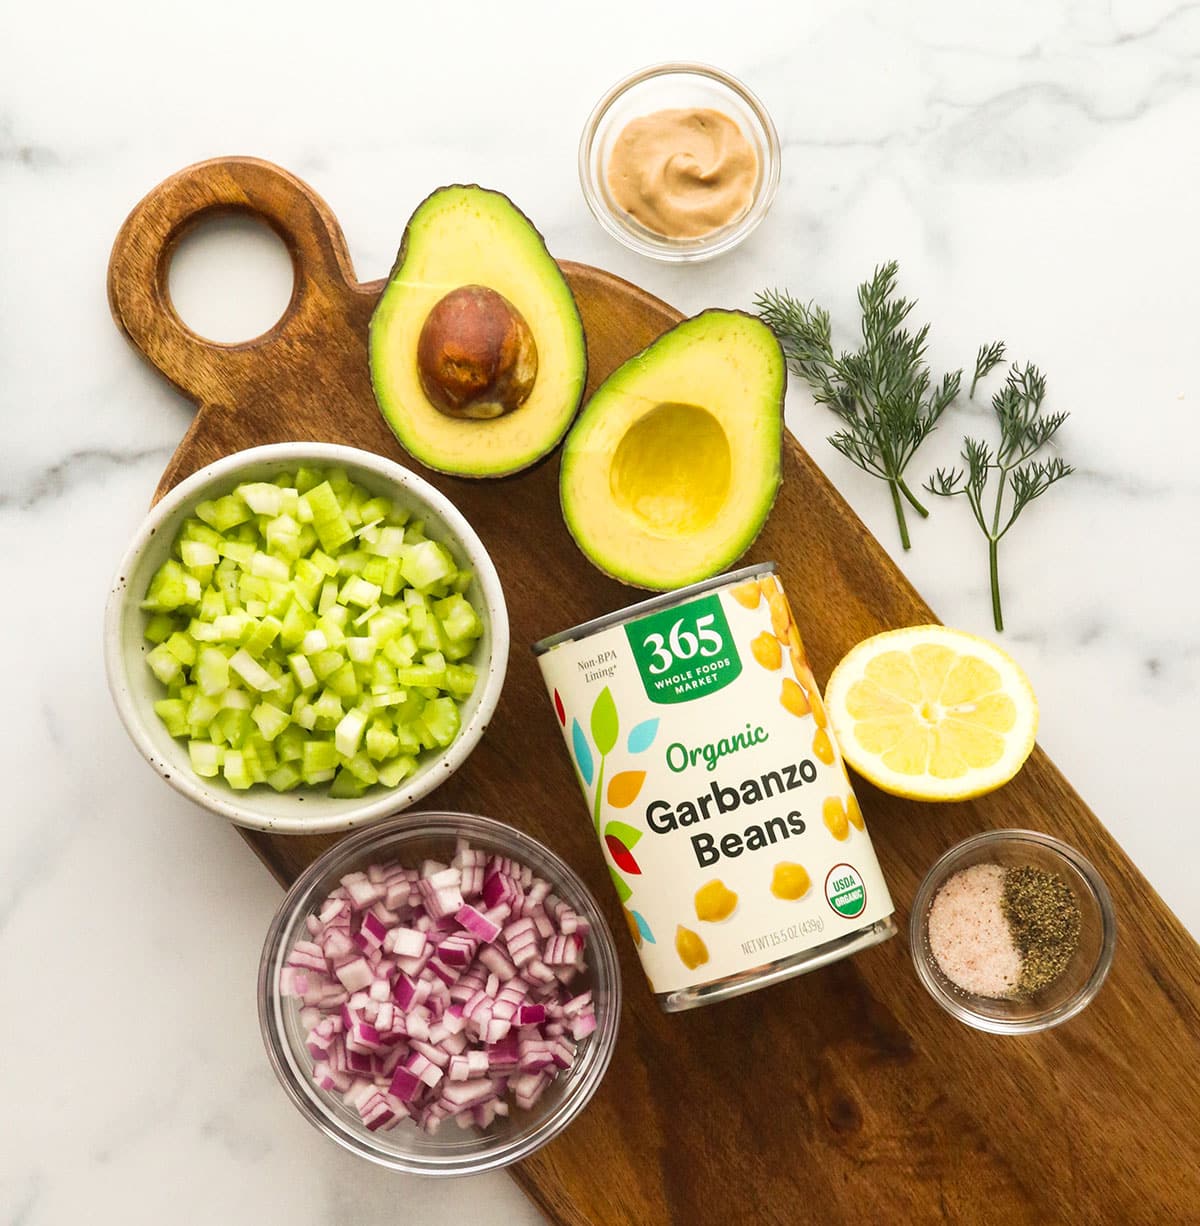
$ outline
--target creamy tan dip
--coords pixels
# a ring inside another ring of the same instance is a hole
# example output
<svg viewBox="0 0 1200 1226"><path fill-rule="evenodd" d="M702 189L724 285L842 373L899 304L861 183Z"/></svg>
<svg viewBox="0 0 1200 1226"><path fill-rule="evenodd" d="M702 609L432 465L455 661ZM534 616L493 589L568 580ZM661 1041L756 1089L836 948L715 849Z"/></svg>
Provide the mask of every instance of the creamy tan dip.
<svg viewBox="0 0 1200 1226"><path fill-rule="evenodd" d="M687 238L704 236L739 218L752 203L758 172L757 154L732 118L714 109L679 108L662 110L631 120L617 137L607 171L609 189L617 205L649 229L666 237Z"/></svg>

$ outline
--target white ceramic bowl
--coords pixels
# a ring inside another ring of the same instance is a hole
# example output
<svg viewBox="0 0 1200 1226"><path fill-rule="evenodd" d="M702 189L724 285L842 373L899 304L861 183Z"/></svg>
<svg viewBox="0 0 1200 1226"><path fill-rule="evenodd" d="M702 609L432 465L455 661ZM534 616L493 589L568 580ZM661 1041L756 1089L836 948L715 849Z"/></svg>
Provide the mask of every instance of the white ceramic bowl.
<svg viewBox="0 0 1200 1226"><path fill-rule="evenodd" d="M507 609L496 570L476 533L451 502L424 480L384 457L341 445L296 442L256 447L227 456L185 479L156 504L141 525L116 574L107 603L104 634L107 676L117 709L130 736L150 765L181 794L238 825L285 834L307 834L348 830L397 812L426 796L464 762L481 737L497 705L507 667L509 636ZM333 799L319 789L301 789L279 794L262 785L236 792L219 779L204 779L191 770L185 743L172 738L152 708L164 690L143 660L151 645L144 638L146 615L139 607L154 571L165 561L181 523L199 501L227 493L242 481L269 480L300 465L344 468L352 479L374 493L395 499L427 522L431 536L443 542L475 575L468 597L479 612L485 629L470 660L480 672L480 681L464 708L460 735L447 749L422 761L419 770L394 789L376 786L359 798Z"/></svg>

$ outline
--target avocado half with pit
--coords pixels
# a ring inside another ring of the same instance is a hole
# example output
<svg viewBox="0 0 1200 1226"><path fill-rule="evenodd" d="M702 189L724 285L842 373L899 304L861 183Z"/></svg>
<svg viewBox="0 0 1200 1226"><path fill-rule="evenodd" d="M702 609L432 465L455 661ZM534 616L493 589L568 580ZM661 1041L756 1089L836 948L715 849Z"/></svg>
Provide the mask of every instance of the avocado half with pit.
<svg viewBox="0 0 1200 1226"><path fill-rule="evenodd" d="M633 586L665 590L687 585L726 570L754 541L773 507L781 479L782 410L787 364L771 330L755 317L737 311L710 310L680 323L611 374L591 397L565 443L560 476L560 496L565 522L580 548L601 570Z"/></svg>
<svg viewBox="0 0 1200 1226"><path fill-rule="evenodd" d="M529 219L503 194L474 185L439 188L418 206L408 224L396 262L371 319L369 341L371 379L379 407L401 444L417 459L434 470L471 477L503 476L531 465L555 447L575 416L586 382L586 347L580 314L565 278Z"/></svg>

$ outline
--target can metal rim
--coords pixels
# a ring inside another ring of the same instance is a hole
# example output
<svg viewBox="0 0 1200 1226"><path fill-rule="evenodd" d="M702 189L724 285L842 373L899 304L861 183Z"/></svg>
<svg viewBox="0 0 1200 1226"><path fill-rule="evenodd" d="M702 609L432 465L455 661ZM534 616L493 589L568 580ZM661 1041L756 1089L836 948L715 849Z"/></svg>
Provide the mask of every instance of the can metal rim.
<svg viewBox="0 0 1200 1226"><path fill-rule="evenodd" d="M654 612L673 607L698 595L742 581L777 572L777 564L772 560L749 566L658 595L588 621L540 640L531 647L535 656L540 656L565 643L579 641L599 632Z"/></svg>

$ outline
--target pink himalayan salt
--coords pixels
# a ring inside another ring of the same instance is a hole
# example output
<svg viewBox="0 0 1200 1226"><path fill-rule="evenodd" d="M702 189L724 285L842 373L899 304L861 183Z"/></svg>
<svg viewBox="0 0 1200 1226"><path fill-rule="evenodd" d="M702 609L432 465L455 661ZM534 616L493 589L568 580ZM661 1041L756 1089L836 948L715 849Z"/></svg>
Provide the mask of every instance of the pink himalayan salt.
<svg viewBox="0 0 1200 1226"><path fill-rule="evenodd" d="M1005 997L1016 989L1020 977L1022 962L1002 906L1006 870L997 864L979 864L960 871L946 881L935 898L929 914L928 933L930 948L942 972L964 992L987 997Z"/></svg>

